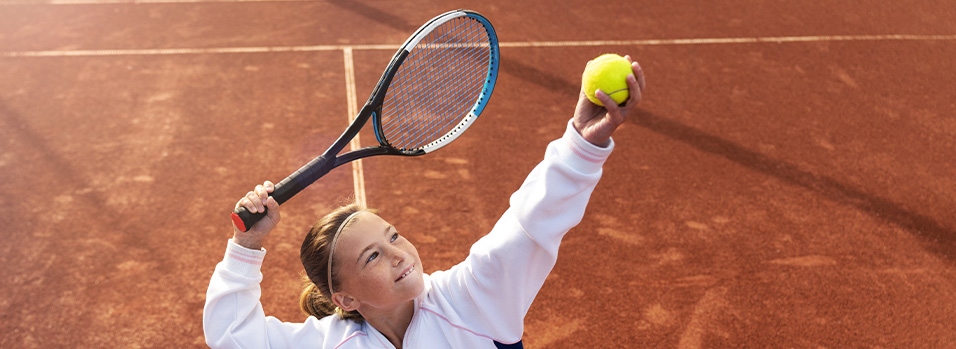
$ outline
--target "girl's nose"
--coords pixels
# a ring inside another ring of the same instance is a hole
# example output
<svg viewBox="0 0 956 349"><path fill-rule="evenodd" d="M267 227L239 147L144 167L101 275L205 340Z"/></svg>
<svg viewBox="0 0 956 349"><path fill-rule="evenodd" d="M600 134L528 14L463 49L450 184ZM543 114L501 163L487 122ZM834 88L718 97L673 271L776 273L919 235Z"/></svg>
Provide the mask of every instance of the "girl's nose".
<svg viewBox="0 0 956 349"><path fill-rule="evenodd" d="M405 253L399 249L394 247L389 251L390 257L391 255L393 267L396 267L402 264L402 263L405 259Z"/></svg>

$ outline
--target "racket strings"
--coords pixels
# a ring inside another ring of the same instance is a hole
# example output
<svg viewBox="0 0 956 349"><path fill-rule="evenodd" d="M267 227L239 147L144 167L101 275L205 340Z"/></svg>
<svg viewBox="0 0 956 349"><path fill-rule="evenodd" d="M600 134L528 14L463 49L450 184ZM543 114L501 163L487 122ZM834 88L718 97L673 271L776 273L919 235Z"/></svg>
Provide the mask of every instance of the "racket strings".
<svg viewBox="0 0 956 349"><path fill-rule="evenodd" d="M439 107L445 101L445 96L434 94L426 95L424 100L419 104L413 105L416 107L423 104L432 109ZM480 91L481 84L462 85L462 93L467 96L474 95ZM446 101L453 104L449 105L452 109L458 109L469 106L463 104L468 102L468 100L461 98ZM461 81L474 81L479 78L483 71L474 71L474 70L461 77ZM447 126L441 123L436 122L429 124L429 128L421 134L430 135L440 131L440 126ZM413 118L407 118L402 120L400 124L397 125L397 129L401 131L407 131L413 124ZM436 79L441 82L449 79L453 69L448 69L441 72ZM424 83L424 76L420 76L411 84L420 84ZM446 121L453 121L453 118L446 118Z"/></svg>
<svg viewBox="0 0 956 349"><path fill-rule="evenodd" d="M419 149L449 133L465 118L474 106L482 90L490 65L491 47L487 31L477 20L462 16L442 24L425 36L411 52L393 79L383 105L382 116L382 130L387 141L395 148L408 150Z"/></svg>
<svg viewBox="0 0 956 349"><path fill-rule="evenodd" d="M407 118L399 125L398 129L404 132L407 137L400 137L398 141L403 141L407 143L416 143L423 145L424 139L433 139L445 133L447 128L453 126L455 119L448 116L443 124L440 120L429 120L428 127L421 130L417 133L412 132L408 132L410 127L415 124L411 122L413 118ZM416 110L422 109L435 111L446 108L446 112L456 113L463 116L466 112L465 107L469 106L463 103L467 101L465 98L449 99L447 95L437 94L430 94L420 103L413 106ZM465 87L460 93L463 95L475 94L471 91L476 89L463 83L460 87ZM442 81L449 79L450 71L446 71L435 79ZM424 117L442 117L433 113L420 116ZM474 76L464 76L461 80L466 81ZM412 135L417 135L417 137L412 137Z"/></svg>
<svg viewBox="0 0 956 349"><path fill-rule="evenodd" d="M455 28L449 31L445 22L443 30L439 31L442 34L436 39L426 41L422 48L427 51L425 54L435 54L434 50L436 46L441 47L443 46L447 48L447 43L452 40L444 40L449 33L455 33ZM403 77L414 76L415 80L406 84L402 84L403 87L414 86L421 86L429 77L425 74L418 74L414 75L402 75ZM436 102L436 94L425 96L425 99L416 100L421 102L412 106L417 107L423 104L433 107ZM444 62L449 61L448 56L453 54L451 50L446 49L433 56L435 60ZM417 99L411 99L404 89L399 94L405 98L401 98L403 103L399 107L399 109L408 109L409 102L413 102ZM400 131L408 131L408 127L413 124L414 118L404 118L397 128ZM445 81L454 69L446 69L441 71L437 77L431 77L439 81ZM423 134L428 134L433 133L438 123L431 123L429 128ZM414 63L419 66L411 66L410 69L420 69L421 62L426 62L426 60L414 60ZM472 38L466 38L465 42L477 36L477 32L472 32ZM466 81L473 76L466 76L464 80ZM460 42L462 40L455 40Z"/></svg>

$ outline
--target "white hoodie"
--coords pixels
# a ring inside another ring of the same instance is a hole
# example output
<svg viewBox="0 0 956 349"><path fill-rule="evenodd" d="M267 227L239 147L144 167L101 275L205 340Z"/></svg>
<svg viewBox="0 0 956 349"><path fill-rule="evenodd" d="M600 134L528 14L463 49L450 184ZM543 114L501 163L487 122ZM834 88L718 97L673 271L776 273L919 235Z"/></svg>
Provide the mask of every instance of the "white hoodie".
<svg viewBox="0 0 956 349"><path fill-rule="evenodd" d="M507 344L519 342L523 333L523 320L533 300L556 262L559 245L565 233L580 222L591 194L602 174L602 165L613 148L613 142L606 148L597 147L583 139L569 122L563 138L550 142L543 161L535 167L518 190L511 196L510 207L501 217L490 233L477 241L464 261L448 270L424 276L425 290L414 300L415 312L404 337L403 348L494 348L494 341ZM207 344L213 348L395 348L383 335L365 322L358 323L335 316L320 318L310 317L303 323L286 323L265 314L259 301L262 276L260 268L266 250L249 250L230 241L224 259L216 267L207 292L203 323Z"/></svg>

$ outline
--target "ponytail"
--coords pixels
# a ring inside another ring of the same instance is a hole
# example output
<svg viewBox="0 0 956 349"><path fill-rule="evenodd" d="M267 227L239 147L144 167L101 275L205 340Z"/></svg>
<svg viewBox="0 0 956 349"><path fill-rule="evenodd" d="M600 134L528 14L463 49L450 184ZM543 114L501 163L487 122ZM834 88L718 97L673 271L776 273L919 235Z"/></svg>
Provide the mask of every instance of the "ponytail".
<svg viewBox="0 0 956 349"><path fill-rule="evenodd" d="M300 296L300 309L307 315L321 318L332 315L338 315L345 319L360 322L365 319L356 311L345 311L334 304L331 299L329 283L337 286L338 282L335 271L331 275L333 280L329 280L329 253L330 245L335 233L341 225L345 224L346 217L358 211L366 211L373 212L357 204L351 204L337 209L320 219L312 228L304 240L300 252L300 257L306 272L305 278L306 283Z"/></svg>
<svg viewBox="0 0 956 349"><path fill-rule="evenodd" d="M299 304L301 309L306 315L313 316L317 318L321 318L335 314L336 306L327 298L321 294L315 284L309 281L301 294Z"/></svg>

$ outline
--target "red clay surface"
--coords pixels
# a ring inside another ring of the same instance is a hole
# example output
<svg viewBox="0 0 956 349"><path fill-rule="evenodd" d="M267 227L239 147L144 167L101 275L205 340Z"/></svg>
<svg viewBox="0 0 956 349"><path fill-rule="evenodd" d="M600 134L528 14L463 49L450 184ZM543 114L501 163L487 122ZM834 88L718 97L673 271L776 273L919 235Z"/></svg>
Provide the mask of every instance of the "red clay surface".
<svg viewBox="0 0 956 349"><path fill-rule="evenodd" d="M492 102L476 125L454 144L434 154L414 159L374 158L364 162L367 201L415 242L429 271L447 268L464 258L471 243L490 229L515 190L571 116L584 62L604 52L628 53L640 60L649 81L644 104L615 137L617 145L581 225L566 236L557 265L526 317L525 345L530 348L623 347L888 347L954 347L956 336L956 122L956 40L879 40L775 43L502 48L501 74ZM239 197L262 179L279 180L326 148L348 122L343 51L225 54L11 57L10 52L34 51L383 44L400 44L418 25L434 15L455 8L472 8L491 18L503 42L663 39L825 35L956 34L956 8L948 1L779 2L607 1L595 5L449 2L285 2L47 5L35 1L0 1L0 270L0 347L203 347L201 312L208 280L231 234L228 212ZM266 242L262 301L267 313L289 322L305 319L296 307L302 272L297 249L310 222L352 194L352 171L340 168L284 205L282 224ZM356 49L354 57L357 98L362 104L393 52Z"/></svg>

